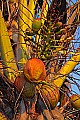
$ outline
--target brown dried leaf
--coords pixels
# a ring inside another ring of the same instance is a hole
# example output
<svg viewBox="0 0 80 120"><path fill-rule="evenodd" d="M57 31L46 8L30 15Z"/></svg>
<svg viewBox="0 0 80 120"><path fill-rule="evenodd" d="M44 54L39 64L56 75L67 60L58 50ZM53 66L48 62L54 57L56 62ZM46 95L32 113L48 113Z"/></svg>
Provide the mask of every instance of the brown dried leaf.
<svg viewBox="0 0 80 120"><path fill-rule="evenodd" d="M38 116L37 119L38 120L44 120L44 118L42 114Z"/></svg>
<svg viewBox="0 0 80 120"><path fill-rule="evenodd" d="M25 110L25 112L21 114L20 120L31 120L31 118L26 112Z"/></svg>
<svg viewBox="0 0 80 120"><path fill-rule="evenodd" d="M55 109L51 111L54 118L54 120L64 120L64 118L62 114L60 112L58 108L55 108Z"/></svg>
<svg viewBox="0 0 80 120"><path fill-rule="evenodd" d="M53 120L53 119L50 112L48 111L50 110L44 110L43 115L44 113L44 115L47 119L48 120Z"/></svg>
<svg viewBox="0 0 80 120"><path fill-rule="evenodd" d="M64 117L63 116L58 109L59 108L55 108L55 109L50 111L48 110L44 110L44 113L43 113L47 120L64 120Z"/></svg>

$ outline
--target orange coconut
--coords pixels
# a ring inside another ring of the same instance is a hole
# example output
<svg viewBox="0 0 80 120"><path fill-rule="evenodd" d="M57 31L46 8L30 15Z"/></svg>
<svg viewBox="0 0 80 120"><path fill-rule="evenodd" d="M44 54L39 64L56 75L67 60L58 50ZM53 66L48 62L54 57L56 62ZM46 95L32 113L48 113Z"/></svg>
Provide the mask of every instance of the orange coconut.
<svg viewBox="0 0 80 120"><path fill-rule="evenodd" d="M25 65L24 68L24 74L29 81L34 82L39 82L43 80L45 80L46 76L46 71L44 63L39 59L35 58L31 58L33 59L28 60Z"/></svg>
<svg viewBox="0 0 80 120"><path fill-rule="evenodd" d="M55 108L58 102L59 98L59 91L57 87L52 87L47 85L43 85L41 88L41 93L47 105L53 109L54 108Z"/></svg>
<svg viewBox="0 0 80 120"><path fill-rule="evenodd" d="M19 92L22 90L22 89L24 85L23 93L22 91L22 96L25 98L32 98L34 96L35 92L35 87L33 83L27 82L25 77L23 73L19 75L15 80L14 85L18 88Z"/></svg>
<svg viewBox="0 0 80 120"><path fill-rule="evenodd" d="M80 95L76 94L73 94L70 98L72 106L77 109L80 109Z"/></svg>

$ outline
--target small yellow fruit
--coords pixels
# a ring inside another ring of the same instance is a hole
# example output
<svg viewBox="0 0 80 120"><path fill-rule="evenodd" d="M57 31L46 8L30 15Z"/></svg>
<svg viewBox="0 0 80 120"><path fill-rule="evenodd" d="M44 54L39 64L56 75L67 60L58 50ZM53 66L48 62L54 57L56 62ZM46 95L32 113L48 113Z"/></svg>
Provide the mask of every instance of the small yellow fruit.
<svg viewBox="0 0 80 120"><path fill-rule="evenodd" d="M33 32L38 32L40 30L41 26L41 20L42 19L38 18L34 20L32 24L32 28Z"/></svg>
<svg viewBox="0 0 80 120"><path fill-rule="evenodd" d="M80 95L76 94L73 94L70 98L72 106L77 109L80 109Z"/></svg>
<svg viewBox="0 0 80 120"><path fill-rule="evenodd" d="M53 109L54 108L55 108L58 102L59 98L59 91L57 87L54 87L54 88L50 86L46 85L43 85L41 88L41 93L47 105Z"/></svg>
<svg viewBox="0 0 80 120"><path fill-rule="evenodd" d="M18 88L19 92L20 92L24 85L23 93L22 91L22 96L25 98L32 98L34 96L35 92L35 88L34 84L26 81L26 78L23 73L19 75L16 79L14 83L14 85Z"/></svg>
<svg viewBox="0 0 80 120"><path fill-rule="evenodd" d="M24 74L29 81L34 82L39 82L45 80L46 76L46 71L44 63L39 59L35 58L31 58L33 59L28 60L24 67Z"/></svg>

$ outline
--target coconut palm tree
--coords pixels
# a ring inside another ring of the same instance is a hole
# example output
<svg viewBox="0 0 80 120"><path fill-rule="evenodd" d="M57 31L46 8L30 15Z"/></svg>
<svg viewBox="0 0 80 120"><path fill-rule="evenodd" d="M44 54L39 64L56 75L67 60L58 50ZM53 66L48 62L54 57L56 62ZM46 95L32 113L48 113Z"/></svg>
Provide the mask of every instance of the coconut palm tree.
<svg viewBox="0 0 80 120"><path fill-rule="evenodd" d="M80 13L79 15L80 7L80 0L77 0L74 4L74 1L70 0L35 0L37 1L31 0L1 0L0 3L1 4L0 11L0 49L1 53L0 58L0 69L1 83L0 90L1 96L0 94L1 104L0 108L1 120L2 116L6 119L17 119L24 120L28 119L33 120L33 119L42 120L44 119L51 120L55 119L62 120L71 118L72 120L76 115L76 120L80 117L79 113L80 106L79 108L80 97L79 93L80 88L79 73L80 66L79 65L80 59L79 34L79 29ZM6 115L7 108L10 109L10 117L8 112ZM14 94L11 93L13 88L17 92ZM9 99L14 103L9 104ZM6 89L8 89L7 95L6 93ZM10 94L12 97L8 98ZM13 97L15 97L14 102ZM76 86L77 92L75 89ZM17 93L18 95L16 98Z"/></svg>

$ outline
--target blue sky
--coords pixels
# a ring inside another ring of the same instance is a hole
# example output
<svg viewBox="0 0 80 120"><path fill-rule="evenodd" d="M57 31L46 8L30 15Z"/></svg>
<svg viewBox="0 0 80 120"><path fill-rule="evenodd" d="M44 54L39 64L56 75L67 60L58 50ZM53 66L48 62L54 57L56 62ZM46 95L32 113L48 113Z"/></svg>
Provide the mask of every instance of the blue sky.
<svg viewBox="0 0 80 120"><path fill-rule="evenodd" d="M79 42L74 45L74 47L75 49L79 47L80 47L80 26L79 26L76 31L75 38L76 39L73 41ZM74 73L71 74L75 77L74 78L80 79L80 74L80 70L78 71L77 72L79 75L76 74L76 72ZM74 90L72 91L78 92L76 93L80 94L80 92L76 85L73 85L72 89ZM75 68L76 70L76 68L80 68L80 62ZM72 0L74 3L78 1L79 0ZM77 79L77 83L79 84L80 87L80 80L78 81Z"/></svg>
<svg viewBox="0 0 80 120"><path fill-rule="evenodd" d="M75 41L79 42L77 43L76 43L74 47L75 49L79 47L80 47L80 37L79 39L80 35L80 26L79 26L76 31ZM72 73L74 77L75 78L79 79L78 81L77 79L77 83L78 83L80 87L80 75L80 70L76 71L75 72L75 73ZM80 92L78 88L77 89L76 85L73 85L73 90L79 94L80 94ZM75 69L80 68L80 61L79 63L75 68ZM79 75L76 74L76 72L79 74Z"/></svg>

